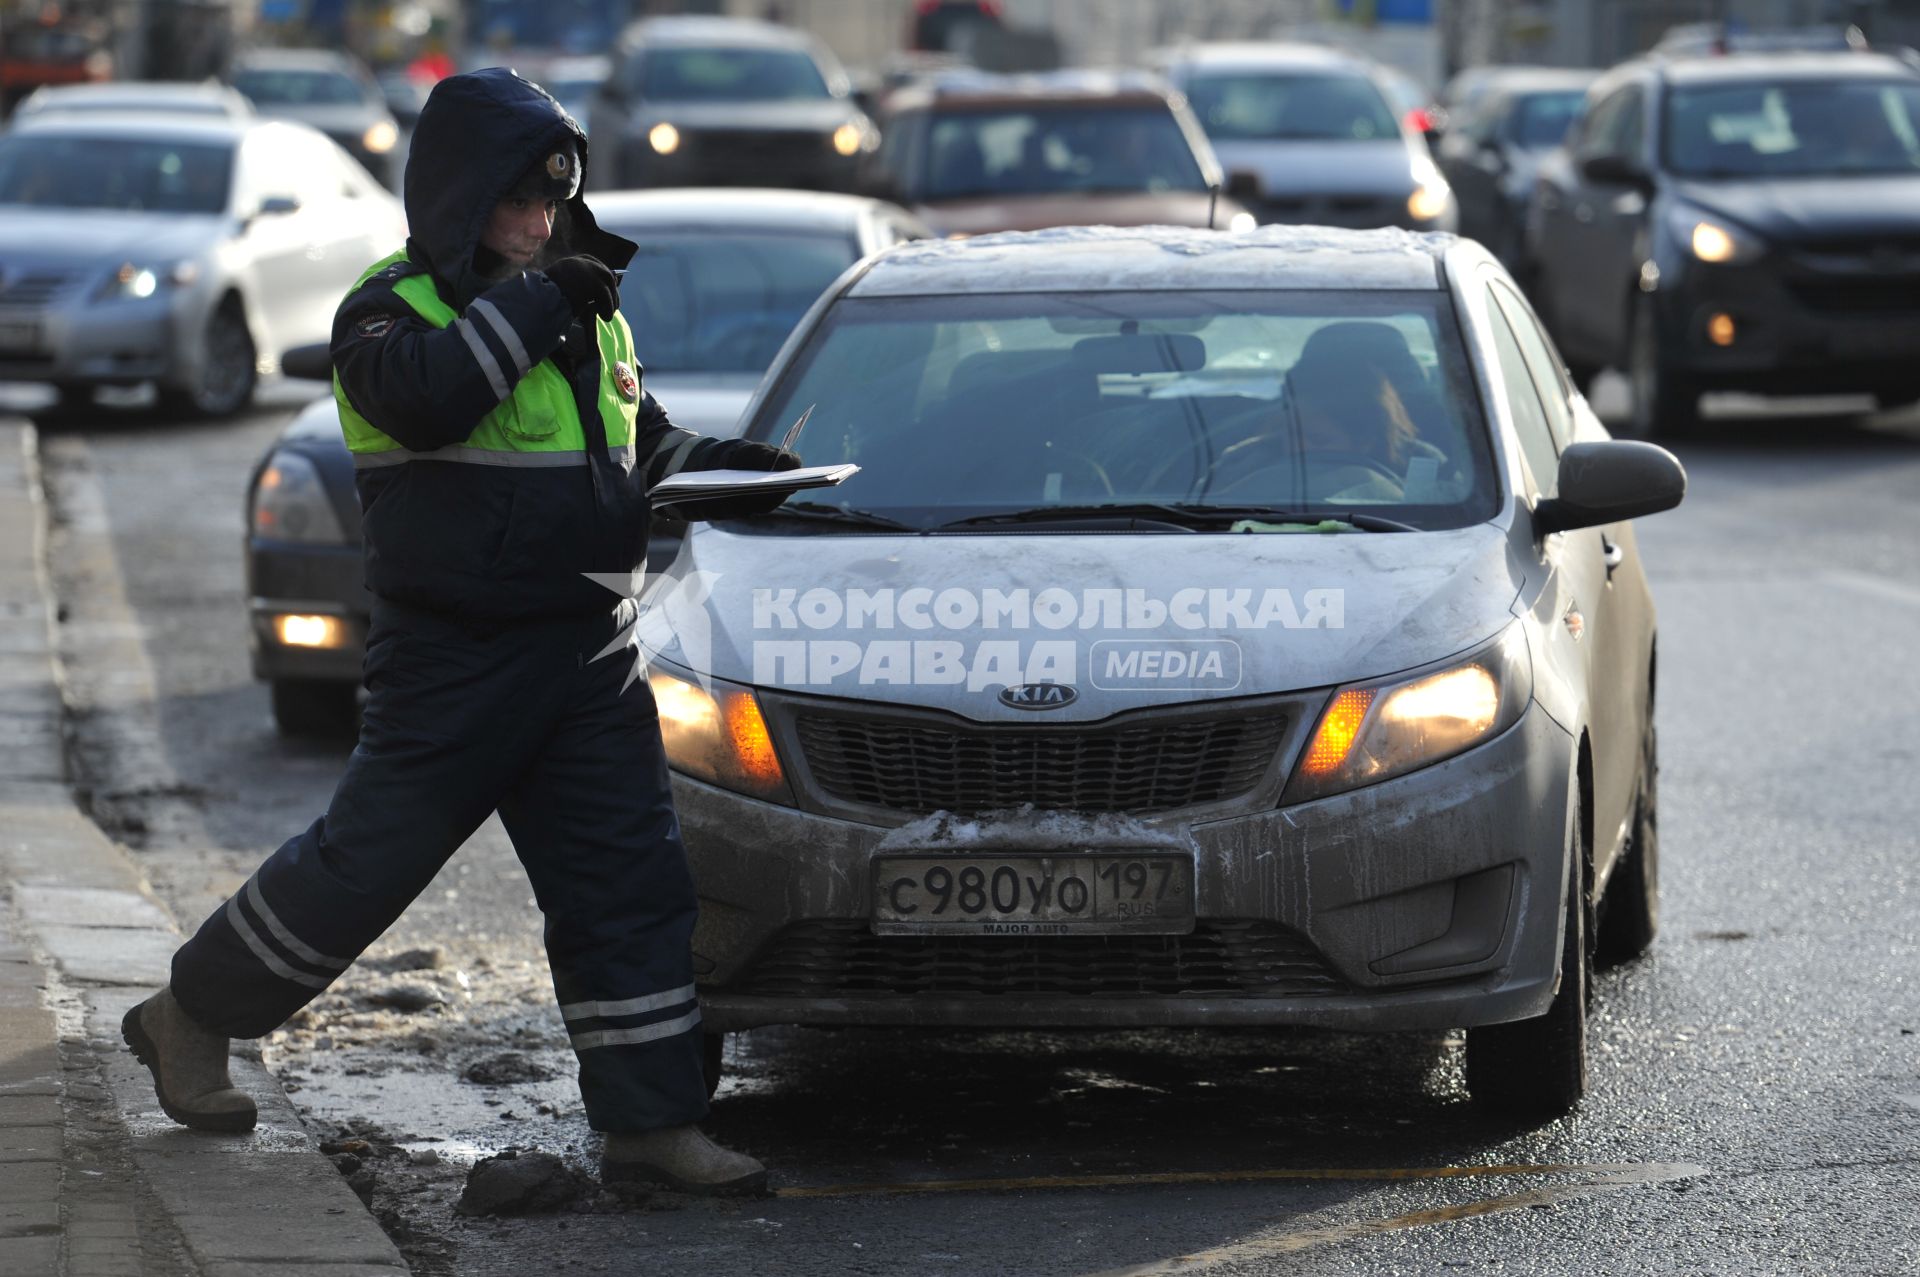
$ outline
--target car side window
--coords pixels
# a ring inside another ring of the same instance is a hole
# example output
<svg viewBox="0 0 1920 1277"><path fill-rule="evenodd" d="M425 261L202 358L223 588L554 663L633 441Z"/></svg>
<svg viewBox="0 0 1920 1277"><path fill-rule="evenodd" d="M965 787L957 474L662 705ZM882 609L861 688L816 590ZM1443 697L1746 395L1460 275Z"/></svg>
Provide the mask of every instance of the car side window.
<svg viewBox="0 0 1920 1277"><path fill-rule="evenodd" d="M1636 86L1625 91L1626 100L1610 136L1609 153L1637 159L1643 155L1645 147L1645 108L1644 97Z"/></svg>
<svg viewBox="0 0 1920 1277"><path fill-rule="evenodd" d="M1580 157L1617 153L1613 141L1619 132L1623 117L1631 105L1638 101L1637 87L1629 86L1617 91L1598 102L1587 114L1573 150Z"/></svg>
<svg viewBox="0 0 1920 1277"><path fill-rule="evenodd" d="M1545 495L1554 491L1558 465L1558 457L1551 428L1532 374L1527 364L1519 340L1501 307L1490 294L1486 311L1500 374L1509 403L1514 427L1537 493Z"/></svg>
<svg viewBox="0 0 1920 1277"><path fill-rule="evenodd" d="M1531 312L1519 295L1503 283L1495 281L1490 289L1510 324L1521 348L1542 402L1556 452L1571 442L1574 427L1572 410L1569 401L1572 389L1562 363Z"/></svg>

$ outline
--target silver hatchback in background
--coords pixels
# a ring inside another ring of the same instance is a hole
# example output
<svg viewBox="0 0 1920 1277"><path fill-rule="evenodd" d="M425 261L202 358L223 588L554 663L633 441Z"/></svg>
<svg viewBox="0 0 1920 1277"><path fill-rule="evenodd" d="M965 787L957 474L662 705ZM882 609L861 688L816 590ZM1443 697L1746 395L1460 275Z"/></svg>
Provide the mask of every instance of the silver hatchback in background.
<svg viewBox="0 0 1920 1277"><path fill-rule="evenodd" d="M1310 224L1352 228L1399 227L1415 230L1453 231L1458 217L1452 193L1433 160L1424 137L1393 108L1373 63L1326 46L1249 42L1189 46L1155 55L1151 63L1185 94L1228 175L1228 190L1263 223Z"/></svg>
<svg viewBox="0 0 1920 1277"><path fill-rule="evenodd" d="M330 140L302 124L216 117L48 112L0 134L0 380L52 383L67 401L83 402L97 386L155 383L164 411L203 417L227 416L247 405L259 375L275 371L282 350L327 338L338 300L363 268L405 237L404 215L396 201Z"/></svg>
<svg viewBox="0 0 1920 1277"><path fill-rule="evenodd" d="M710 1034L771 1024L1080 1027L1282 1025L1389 1031L1469 1026L1466 1075L1478 1101L1530 1114L1566 1111L1586 1090L1586 1000L1591 959L1637 956L1651 942L1656 918L1654 611L1628 519L1677 504L1685 474L1663 449L1608 440L1506 272L1479 245L1449 236L1272 227L1239 235L1161 227L1067 229L900 246L846 276L795 333L747 414L746 437L774 441L804 413L806 460L863 467L839 488L797 496L770 516L695 525L639 621L702 909L692 944Z"/></svg>

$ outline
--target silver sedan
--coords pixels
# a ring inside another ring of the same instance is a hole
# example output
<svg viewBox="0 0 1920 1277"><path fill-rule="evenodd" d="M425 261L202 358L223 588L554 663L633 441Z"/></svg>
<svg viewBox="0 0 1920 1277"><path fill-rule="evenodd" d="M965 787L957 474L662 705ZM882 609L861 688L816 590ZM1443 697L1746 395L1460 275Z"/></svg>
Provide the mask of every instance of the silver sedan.
<svg viewBox="0 0 1920 1277"><path fill-rule="evenodd" d="M328 138L304 125L233 118L47 112L0 135L0 380L52 382L67 400L85 399L96 386L155 383L164 411L207 418L232 414L248 403L259 375L273 373L282 350L328 338L334 308L362 269L404 241L405 219L398 203Z"/></svg>
<svg viewBox="0 0 1920 1277"><path fill-rule="evenodd" d="M1507 273L1480 245L1447 235L1271 227L1248 233L1087 228L900 246L844 277L798 329L746 413L745 437L776 441L803 415L806 461L861 466L841 487L801 494L770 516L693 525L673 569L653 585L639 623L702 907L693 942L709 1033L773 1024L1093 1027L1305 1024L1366 1031L1468 1027L1467 1080L1477 1101L1530 1114L1566 1111L1585 1093L1588 971L1594 959L1637 956L1653 940L1657 903L1654 607L1629 520L1679 503L1686 476L1665 450L1608 439Z"/></svg>

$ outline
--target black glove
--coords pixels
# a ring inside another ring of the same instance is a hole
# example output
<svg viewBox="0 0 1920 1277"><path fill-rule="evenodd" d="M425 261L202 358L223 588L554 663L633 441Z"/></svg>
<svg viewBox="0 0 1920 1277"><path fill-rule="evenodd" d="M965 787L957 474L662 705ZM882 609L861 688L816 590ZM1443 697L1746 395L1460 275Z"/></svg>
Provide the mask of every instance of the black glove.
<svg viewBox="0 0 1920 1277"><path fill-rule="evenodd" d="M617 310L619 297L616 278L605 264L591 255L577 255L558 260L544 268L544 273L561 291L575 317L585 323L590 323L593 318L611 319Z"/></svg>
<svg viewBox="0 0 1920 1277"><path fill-rule="evenodd" d="M782 471L800 468L803 460L795 453L766 443L741 439L727 440L711 450L707 463L703 468Z"/></svg>
<svg viewBox="0 0 1920 1277"><path fill-rule="evenodd" d="M792 470L803 465L798 454L761 442L735 439L726 441L710 449L702 468L775 471ZM789 494L782 493L763 496L742 496L685 502L671 508L677 516L691 521L738 518L770 513L781 505Z"/></svg>

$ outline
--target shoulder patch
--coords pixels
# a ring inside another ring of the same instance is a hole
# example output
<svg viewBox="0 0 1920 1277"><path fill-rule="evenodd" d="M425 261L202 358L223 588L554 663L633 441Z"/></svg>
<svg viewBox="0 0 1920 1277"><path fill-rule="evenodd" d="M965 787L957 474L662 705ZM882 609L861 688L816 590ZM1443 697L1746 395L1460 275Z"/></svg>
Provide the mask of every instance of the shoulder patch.
<svg viewBox="0 0 1920 1277"><path fill-rule="evenodd" d="M354 326L354 333L361 338L372 338L381 336L391 329L396 321L396 317L388 314L373 314L360 319Z"/></svg>

